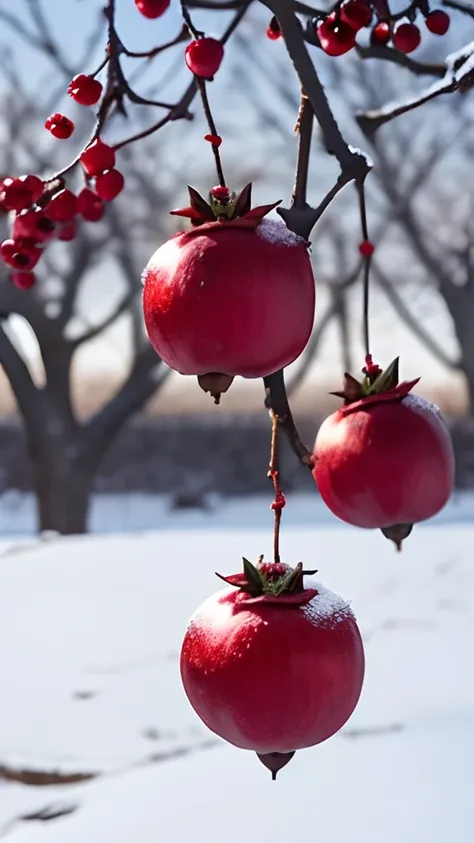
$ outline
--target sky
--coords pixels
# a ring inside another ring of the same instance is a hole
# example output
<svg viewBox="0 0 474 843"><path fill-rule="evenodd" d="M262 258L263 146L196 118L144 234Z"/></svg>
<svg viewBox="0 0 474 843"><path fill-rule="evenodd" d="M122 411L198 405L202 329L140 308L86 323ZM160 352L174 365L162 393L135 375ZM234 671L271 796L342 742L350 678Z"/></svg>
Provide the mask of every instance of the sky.
<svg viewBox="0 0 474 843"><path fill-rule="evenodd" d="M446 373L398 321L378 292L374 290L372 302L374 350L381 362L389 362L402 348L406 362L406 377L416 376L421 368L429 379L446 379ZM102 4L94 0L43 0L43 5L52 33L62 46L66 60L76 66L89 36L99 18ZM170 8L163 17L155 21L146 20L138 13L133 0L117 0L117 29L127 46L133 50L147 50L174 37L180 29L181 20L178 0L172 0ZM38 78L44 78L46 86L55 87L50 66L43 55L4 27L0 20L0 44L7 42L26 85L37 84ZM142 91L165 79L165 86L161 86L160 97L171 99L185 88L191 75L180 58L184 45L175 48L171 66L168 56L161 57L150 66L137 88ZM91 365L113 370L123 365L123 331L120 326L82 352L79 365L86 371ZM340 356L337 352L337 337L334 330L328 332L322 345L315 372L340 372ZM455 344L446 319L437 300L429 302L424 322L435 334L444 336L447 346L454 350ZM229 15L220 13L194 12L193 18L209 35L218 34L225 28ZM229 107L228 79L218 77L212 88L212 96L219 117ZM27 0L0 0L0 9L13 14L26 26L30 25ZM275 49L275 58L285 61L283 43L271 44L262 35L268 16L266 10L257 7L250 16L261 21L262 50ZM228 139L241 156L241 134L246 118L246 103L239 101L239 124L235 135ZM291 189L293 164L291 158L282 162L278 191ZM183 175L184 183L198 176L204 151L197 151ZM355 295L353 329L355 350L362 355L358 323L360 295L358 291ZM103 51L103 40L81 69L88 73L95 70ZM105 301L109 287L103 278L93 294L95 302ZM30 353L34 353L34 345L27 331L16 325ZM231 43L225 55L230 64L239 58L237 46ZM327 298L325 291L321 290L318 297L318 306L322 314ZM258 198L265 202L274 199L267 194ZM340 201L346 201L351 192L346 191ZM127 73L134 72L130 62L126 67ZM319 180L325 176L317 173L313 178ZM58 107L69 101L58 101ZM266 191L274 188L266 184ZM127 125L126 134L131 131Z"/></svg>

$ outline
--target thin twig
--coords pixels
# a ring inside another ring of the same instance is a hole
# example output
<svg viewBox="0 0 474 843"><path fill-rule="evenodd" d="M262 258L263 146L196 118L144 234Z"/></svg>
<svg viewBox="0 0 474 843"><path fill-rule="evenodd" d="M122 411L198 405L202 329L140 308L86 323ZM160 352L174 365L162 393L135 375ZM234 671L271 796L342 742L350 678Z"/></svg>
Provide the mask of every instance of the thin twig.
<svg viewBox="0 0 474 843"><path fill-rule="evenodd" d="M271 506L274 513L274 563L280 563L280 530L282 511L286 504L286 499L281 489L280 484L278 465L278 421L277 417L273 411L271 411L272 429L271 440L270 459L268 475L272 481L275 493L275 498Z"/></svg>
<svg viewBox="0 0 474 843"><path fill-rule="evenodd" d="M207 94L206 81L202 78L196 76L204 111L211 135L218 138L218 133L212 114ZM216 168L220 185L225 187L226 185L219 149L219 144L213 142L211 145L215 160Z"/></svg>
<svg viewBox="0 0 474 843"><path fill-rule="evenodd" d="M370 354L369 317L370 268L372 255L369 253L364 255L363 270L363 335L366 356ZM359 199L360 219L361 223L362 241L370 242L367 219L365 195L365 187L364 180L356 183Z"/></svg>

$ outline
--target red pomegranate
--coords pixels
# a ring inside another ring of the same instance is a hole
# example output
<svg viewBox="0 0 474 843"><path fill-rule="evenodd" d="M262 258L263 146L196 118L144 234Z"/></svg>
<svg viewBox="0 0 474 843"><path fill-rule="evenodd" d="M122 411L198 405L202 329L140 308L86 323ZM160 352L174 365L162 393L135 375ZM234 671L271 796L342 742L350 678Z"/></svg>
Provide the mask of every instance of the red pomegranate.
<svg viewBox="0 0 474 843"><path fill-rule="evenodd" d="M194 228L178 234L157 250L144 270L143 304L146 327L152 344L165 363L182 374L204 376L215 373L228 376L229 384L236 374L248 378L264 377L288 365L302 353L312 330L315 300L314 280L306 241L286 228L281 221L263 219L278 203L250 210L250 185L237 197L219 186L211 191L209 204L190 187L191 206L172 213L190 218Z"/></svg>
<svg viewBox="0 0 474 843"><path fill-rule="evenodd" d="M313 475L323 499L330 510L343 521L362 528L378 528L400 548L402 540L408 536L414 524L432 517L444 507L452 493L454 476L454 460L453 449L448 429L437 407L410 392L418 380L398 384L398 359L384 372L370 364L363 384L346 374L344 391L335 394L344 398L344 406L325 420L315 440Z"/></svg>
<svg viewBox="0 0 474 843"><path fill-rule="evenodd" d="M207 727L234 746L256 752L261 760L272 772L272 778L290 760L295 751L321 743L341 729L355 709L362 689L364 670L364 653L360 633L352 611L344 600L306 577L300 563L294 570L285 565L259 563L256 567L244 559L244 573L222 579L239 590L227 588L214 594L204 602L190 620L181 651L181 675L185 691L193 708Z"/></svg>

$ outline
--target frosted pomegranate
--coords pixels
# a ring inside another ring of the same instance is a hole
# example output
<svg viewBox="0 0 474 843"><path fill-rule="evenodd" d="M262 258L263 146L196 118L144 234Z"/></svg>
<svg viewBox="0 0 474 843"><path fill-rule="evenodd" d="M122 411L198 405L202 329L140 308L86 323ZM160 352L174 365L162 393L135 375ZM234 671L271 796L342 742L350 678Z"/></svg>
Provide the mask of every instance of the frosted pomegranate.
<svg viewBox="0 0 474 843"><path fill-rule="evenodd" d="M234 746L256 752L259 758L272 772L272 778L293 756L295 751L321 743L336 733L347 721L356 707L362 688L364 673L364 656L362 640L354 615L346 602L306 576L300 563L294 570L283 564L267 564L260 562L255 566L244 559L244 573L222 579L234 587L219 591L205 601L190 620L181 651L181 674L185 691L193 708L208 728Z"/></svg>
<svg viewBox="0 0 474 843"><path fill-rule="evenodd" d="M419 380L398 384L398 359L383 373L369 360L369 368L362 384L346 374L344 391L336 394L344 398L344 406L325 420L321 426L315 441L313 475L325 503L336 516L350 524L363 528L381 528L385 536L392 539L400 550L402 540L408 536L414 524L432 517L445 506L453 490L454 472L453 448L448 429L437 407L410 392Z"/></svg>
<svg viewBox="0 0 474 843"><path fill-rule="evenodd" d="M225 376L229 383L236 374L248 378L264 377L288 365L301 354L310 336L314 319L315 289L307 242L287 229L282 221L263 219L279 203L250 209L250 185L236 198L227 188L217 187L211 191L209 204L190 187L191 206L171 213L190 218L193 227L188 231L177 234L155 252L144 271L143 307L146 326L150 340L160 357L172 368L183 374L205 376Z"/></svg>

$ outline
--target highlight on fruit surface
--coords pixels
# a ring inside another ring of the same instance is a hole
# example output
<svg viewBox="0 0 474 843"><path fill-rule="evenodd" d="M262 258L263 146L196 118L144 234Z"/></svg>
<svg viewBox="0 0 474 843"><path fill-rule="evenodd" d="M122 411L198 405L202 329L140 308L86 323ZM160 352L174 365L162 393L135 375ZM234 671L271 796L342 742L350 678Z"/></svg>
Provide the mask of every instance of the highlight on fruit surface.
<svg viewBox="0 0 474 843"><path fill-rule="evenodd" d="M209 729L234 746L255 752L275 779L278 771L290 761L296 751L319 744L339 731L354 711L362 689L364 673L364 654L361 636L352 610L344 600L308 577L316 571L304 572L301 562L293 569L282 563L263 563L262 556L256 566L244 559L244 573L222 578L230 587L215 593L204 602L190 620L182 646L180 663L182 680L186 694L194 710Z"/></svg>
<svg viewBox="0 0 474 843"><path fill-rule="evenodd" d="M315 440L313 475L322 498L330 510L343 521L362 528L379 528L400 550L403 539L409 535L414 524L432 517L444 508L452 493L454 481L454 455L450 434L438 408L433 404L410 392L420 379L398 383L398 358L383 372L373 364L368 354L364 371L365 377L361 383L346 372L343 390L334 394L344 399L344 405L324 421Z"/></svg>
<svg viewBox="0 0 474 843"><path fill-rule="evenodd" d="M176 235L157 250L144 270L143 306L146 328L152 345L167 365L182 374L199 376L202 386L217 400L237 374L246 378L264 377L288 365L298 357L304 349L312 331L315 302L314 279L306 241L288 229L281 220L264 218L279 202L251 209L251 184L244 188L238 197L226 187L219 185L212 189L206 202L193 188L189 188L190 206L170 213L190 219L191 229Z"/></svg>

